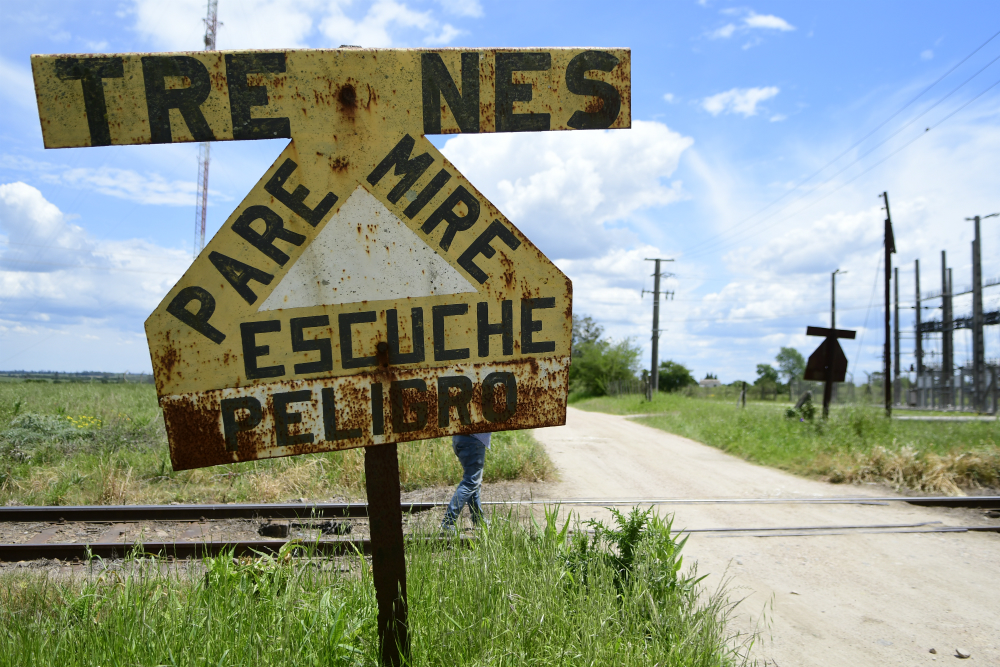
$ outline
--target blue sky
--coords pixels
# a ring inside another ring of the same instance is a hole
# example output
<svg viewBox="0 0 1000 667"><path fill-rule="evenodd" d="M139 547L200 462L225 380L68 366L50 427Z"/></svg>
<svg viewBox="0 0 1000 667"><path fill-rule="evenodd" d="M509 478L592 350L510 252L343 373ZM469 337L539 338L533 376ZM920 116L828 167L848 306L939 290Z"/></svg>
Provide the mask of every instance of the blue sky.
<svg viewBox="0 0 1000 667"><path fill-rule="evenodd" d="M219 0L219 48L501 46L587 46L632 48L632 130L440 137L433 140L498 207L572 277L576 312L593 315L615 338L632 337L647 350L649 341L651 269L643 257L672 257L674 299L662 308L661 355L726 381L753 379L756 363L770 362L783 344L808 354L818 342L804 337L805 325L829 325L829 272L847 270L838 280L838 326L859 329L859 340L844 344L856 381L881 366L881 282L873 292L881 249L881 191L888 191L896 230L902 301L913 305L915 259L921 259L923 292L940 289L940 250L946 250L957 288L970 284L972 226L964 217L1000 211L1000 84L1000 35L962 62L1000 29L1000 6L993 2L657 2L504 2L432 0ZM201 42L204 2L144 0L129 2L0 2L0 369L147 371L151 368L141 324L191 260L197 147L193 144L43 150L30 75L29 54L197 50ZM214 232L281 150L281 142L214 143L210 182L209 233ZM983 222L984 277L1000 277L1000 218ZM987 357L1000 357L1000 331L987 329ZM970 357L966 331L956 337L956 361ZM986 290L986 309L1000 308L1000 287ZM912 336L904 334L904 363L911 363ZM912 330L913 310L903 310L902 329ZM965 296L956 300L956 314L972 309Z"/></svg>

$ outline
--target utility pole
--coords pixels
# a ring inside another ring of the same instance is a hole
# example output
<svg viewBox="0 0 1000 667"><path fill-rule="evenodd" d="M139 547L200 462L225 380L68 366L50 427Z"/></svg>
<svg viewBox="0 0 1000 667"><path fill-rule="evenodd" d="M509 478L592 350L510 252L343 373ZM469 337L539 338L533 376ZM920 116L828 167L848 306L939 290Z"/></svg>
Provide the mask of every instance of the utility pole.
<svg viewBox="0 0 1000 667"><path fill-rule="evenodd" d="M972 329L973 345L973 390L974 402L976 410L982 412L986 410L985 399L985 356L983 328L982 282L981 267L981 246L980 223L981 219L998 216L1000 213L994 213L986 216L975 216L971 218L966 218L967 221L974 221L975 231L972 249L973 271L973 325Z"/></svg>
<svg viewBox="0 0 1000 667"><path fill-rule="evenodd" d="M895 249L890 210L887 192L883 192L882 196L884 200L886 213L884 232L885 269L884 278L884 316L885 334L884 357L884 397L886 416L891 418L891 390L890 381L891 367L890 310L890 286L892 274L891 265L891 254L895 253Z"/></svg>
<svg viewBox="0 0 1000 667"><path fill-rule="evenodd" d="M942 296L942 371L946 395L943 403L947 405L953 405L953 348L951 282L950 276L951 272L946 265L946 252L942 250L941 254Z"/></svg>
<svg viewBox="0 0 1000 667"><path fill-rule="evenodd" d="M899 295L898 268L893 268L894 296L895 303L893 324L894 334L894 361L893 384L893 400L896 405L900 405L900 338L899 315Z"/></svg>
<svg viewBox="0 0 1000 667"><path fill-rule="evenodd" d="M195 258L201 252L205 244L210 154L210 142L202 142L199 146L199 153L196 204L195 247L194 254ZM218 28L217 11L218 0L207 0L207 13L205 21L204 51L211 51L216 49L216 37Z"/></svg>
<svg viewBox="0 0 1000 667"><path fill-rule="evenodd" d="M831 329L836 329L835 312L835 278L837 274L843 275L847 273L847 271L841 271L839 268L831 273Z"/></svg>
<svg viewBox="0 0 1000 667"><path fill-rule="evenodd" d="M655 262L654 279L653 302L653 316L651 346L652 350L651 357L650 383L651 391L651 396L655 396L658 389L658 374L659 356L658 352L659 324L660 276L671 277L675 274L667 273L661 273L661 262L672 262L674 259L646 258L646 260ZM665 295L673 296L673 292L664 292ZM643 289L642 295L648 292Z"/></svg>
<svg viewBox="0 0 1000 667"><path fill-rule="evenodd" d="M915 314L915 342L916 374L918 403L919 407L923 407L924 403L921 381L923 374L923 367L922 363L923 355L921 326L922 316L922 311L920 287L920 279L919 258L915 262L915 279L916 293Z"/></svg>

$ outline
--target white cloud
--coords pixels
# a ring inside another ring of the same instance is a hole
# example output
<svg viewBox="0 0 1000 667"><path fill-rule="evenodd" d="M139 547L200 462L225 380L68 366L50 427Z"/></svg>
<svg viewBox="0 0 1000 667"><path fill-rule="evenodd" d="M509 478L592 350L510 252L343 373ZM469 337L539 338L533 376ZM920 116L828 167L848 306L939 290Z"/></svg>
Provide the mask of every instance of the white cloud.
<svg viewBox="0 0 1000 667"><path fill-rule="evenodd" d="M477 18L483 16L484 12L479 0L438 0L442 7L448 12L457 15Z"/></svg>
<svg viewBox="0 0 1000 667"><path fill-rule="evenodd" d="M737 27L735 24L729 23L711 32L710 37L718 39L725 39L731 37L735 32Z"/></svg>
<svg viewBox="0 0 1000 667"><path fill-rule="evenodd" d="M724 113L738 113L747 117L757 115L757 105L761 102L776 96L781 91L778 87L770 86L741 89L736 88L707 97L702 101L702 107L714 116Z"/></svg>
<svg viewBox="0 0 1000 667"><path fill-rule="evenodd" d="M425 43L433 45L442 44L447 44L454 40L458 36L465 33L465 31L456 28L447 23L442 26L439 34L435 35L430 35L425 39Z"/></svg>
<svg viewBox="0 0 1000 667"><path fill-rule="evenodd" d="M751 11L744 19L744 25L752 29L765 29L783 31L792 31L796 29L783 19L774 15L763 15L757 14Z"/></svg>
<svg viewBox="0 0 1000 667"><path fill-rule="evenodd" d="M306 38L313 29L313 12L324 5L318 0L242 0L237 4L221 3L219 14L220 26L216 45L221 49L260 48L286 48L306 46ZM205 5L204 0L134 0L133 11L136 31L156 47L165 50L199 50L203 48Z"/></svg>
<svg viewBox="0 0 1000 667"><path fill-rule="evenodd" d="M139 173L133 170L106 167L94 168L72 168L10 155L1 155L0 164L11 169L38 173L41 180L48 183L55 183L75 188L92 190L105 195L142 204L153 205L190 206L194 203L197 184L193 181L168 180L156 172ZM210 188L209 192L212 201L231 201L230 197Z"/></svg>
<svg viewBox="0 0 1000 667"><path fill-rule="evenodd" d="M780 122L786 120L787 116L784 114L773 114L769 119L770 122Z"/></svg>
<svg viewBox="0 0 1000 667"><path fill-rule="evenodd" d="M667 102L672 104L676 102L677 101L675 95L672 93L666 93L663 95L663 99Z"/></svg>
<svg viewBox="0 0 1000 667"><path fill-rule="evenodd" d="M796 28L783 19L775 15L766 15L758 14L751 10L733 9L721 10L722 15L741 16L740 20L736 23L730 22L708 33L709 38L716 39L727 39L738 33L746 33L753 30L786 32L795 30ZM756 45L759 41L747 43L744 48Z"/></svg>
<svg viewBox="0 0 1000 667"><path fill-rule="evenodd" d="M133 329L149 314L192 261L187 251L162 247L140 239L100 241L90 236L82 227L70 223L69 217L48 201L38 189L21 182L0 185L0 287L8 328L31 320L54 321L62 325L68 322L118 320L117 324Z"/></svg>
<svg viewBox="0 0 1000 667"><path fill-rule="evenodd" d="M356 45L368 48L393 46L394 42L392 32L401 29L415 29L431 35L437 24L429 11L423 12L414 11L405 4L389 0L376 0L362 19L356 21L345 14L344 8L348 3L330 5L328 15L320 22L319 29L334 45L347 44Z"/></svg>
<svg viewBox="0 0 1000 667"><path fill-rule="evenodd" d="M67 169L58 174L50 174L42 178L48 181L61 183L73 187L91 189L104 195L148 205L190 206L194 203L197 186L194 181L168 181L157 173L141 174L131 170L102 167L97 169L83 168ZM216 191L208 190L213 199L229 199Z"/></svg>
<svg viewBox="0 0 1000 667"><path fill-rule="evenodd" d="M683 198L680 183L667 181L676 169L681 155L693 142L658 122L634 121L632 130L461 135L448 140L441 151L547 255L554 258L572 258L600 256L610 247L626 247L633 244L631 232L613 227L646 209L669 204Z"/></svg>
<svg viewBox="0 0 1000 667"><path fill-rule="evenodd" d="M928 49L923 51L920 55L921 59L926 61L933 59L934 53L932 49Z"/></svg>

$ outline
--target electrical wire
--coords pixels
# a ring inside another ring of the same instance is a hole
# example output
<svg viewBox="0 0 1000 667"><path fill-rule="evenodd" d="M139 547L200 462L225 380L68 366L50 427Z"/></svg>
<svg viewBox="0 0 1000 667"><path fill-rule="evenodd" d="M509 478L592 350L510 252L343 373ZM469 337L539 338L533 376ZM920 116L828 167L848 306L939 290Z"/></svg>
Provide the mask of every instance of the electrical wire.
<svg viewBox="0 0 1000 667"><path fill-rule="evenodd" d="M924 132L919 134L874 164L860 172L856 175L821 197L807 204L793 213L770 224L758 231L763 232L791 219L828 198L845 187L876 168L902 151L927 134L930 130L935 129L995 87L1000 84L1000 80L998 80L954 110L936 123L926 128ZM716 246L705 250L700 253L695 253L685 256L685 259L695 258L708 252L713 252L720 248L731 246L741 241L725 241ZM829 181L821 184L802 197L790 203L789 207L801 200ZM772 214L775 215L788 208L788 206Z"/></svg>
<svg viewBox="0 0 1000 667"><path fill-rule="evenodd" d="M875 278L864 323L861 329L861 336L859 340L854 365L855 369L857 367L863 345L865 334L867 330L867 324L876 293L879 275L882 267L882 256L880 253L875 274Z"/></svg>
<svg viewBox="0 0 1000 667"><path fill-rule="evenodd" d="M964 58L887 118L867 134L846 149L817 170L799 182L792 188L762 208L722 232L723 235L758 216L769 208L782 200L800 187L831 166L878 131L893 119L908 108L926 93L996 38L1000 34L999 30L981 44ZM705 244L712 240L708 239L691 247L691 252L699 249Z"/></svg>

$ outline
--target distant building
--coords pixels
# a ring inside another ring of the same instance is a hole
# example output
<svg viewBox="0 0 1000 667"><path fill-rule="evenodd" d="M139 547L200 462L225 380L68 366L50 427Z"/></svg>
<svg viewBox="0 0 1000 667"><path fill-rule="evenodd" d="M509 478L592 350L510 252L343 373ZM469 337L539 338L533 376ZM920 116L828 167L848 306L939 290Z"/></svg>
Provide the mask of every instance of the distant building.
<svg viewBox="0 0 1000 667"><path fill-rule="evenodd" d="M699 381L699 385L702 387L712 388L721 386L722 383L718 380L717 376L709 372L703 380Z"/></svg>

